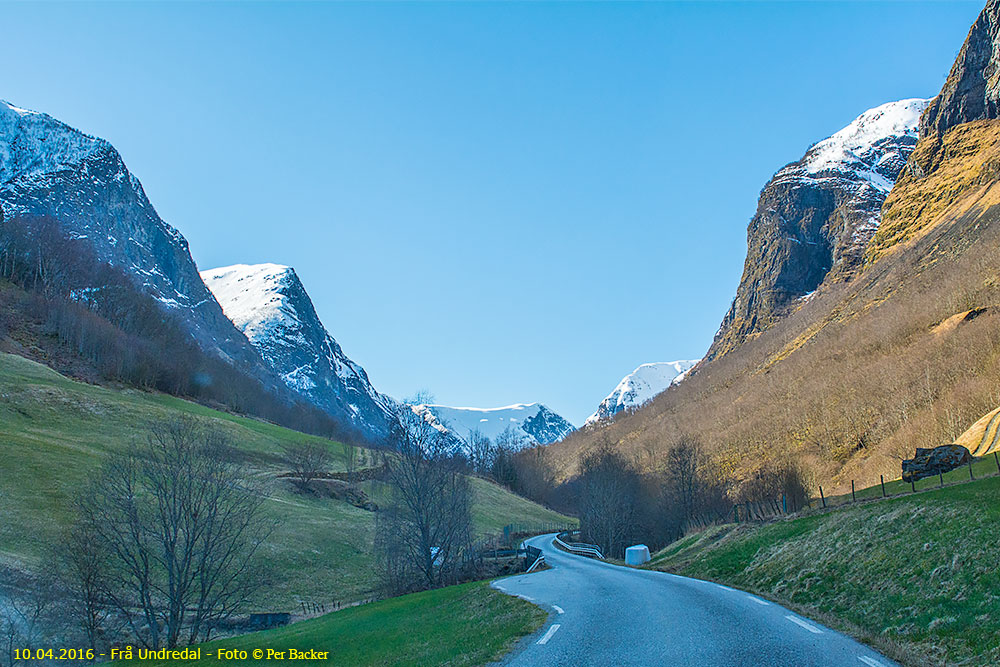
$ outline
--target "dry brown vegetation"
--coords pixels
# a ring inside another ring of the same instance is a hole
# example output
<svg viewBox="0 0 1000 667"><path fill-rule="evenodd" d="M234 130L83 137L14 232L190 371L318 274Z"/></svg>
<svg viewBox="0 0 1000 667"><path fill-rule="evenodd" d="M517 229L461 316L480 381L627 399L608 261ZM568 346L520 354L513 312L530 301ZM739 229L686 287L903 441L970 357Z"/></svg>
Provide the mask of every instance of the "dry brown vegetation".
<svg viewBox="0 0 1000 667"><path fill-rule="evenodd" d="M584 429L551 448L558 480L576 476L579 461L598 440L608 438L645 469L653 469L680 434L692 435L705 444L710 471L729 486L734 500L750 493L754 480L787 460L800 464L815 485L840 491L854 479L864 485L899 476L901 458L915 448L953 442L967 427L1000 403L1000 295L1000 207L996 206L1000 121L959 125L941 138L923 138L914 155L917 168L910 171L884 205L885 223L874 241L865 270L849 281L823 285L813 297L768 331L724 357L713 360L639 411L622 415L603 426ZM961 317L942 327L949 317L985 308L973 318Z"/></svg>

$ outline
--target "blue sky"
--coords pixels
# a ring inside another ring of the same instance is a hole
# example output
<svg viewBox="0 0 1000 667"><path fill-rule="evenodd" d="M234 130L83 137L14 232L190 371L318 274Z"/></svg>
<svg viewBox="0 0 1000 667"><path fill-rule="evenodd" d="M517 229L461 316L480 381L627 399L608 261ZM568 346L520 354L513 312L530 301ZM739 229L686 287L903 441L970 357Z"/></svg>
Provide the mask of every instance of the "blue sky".
<svg viewBox="0 0 1000 667"><path fill-rule="evenodd" d="M5 61L0 81L0 99L43 111L115 144L161 214L187 237L201 269L236 263L277 262L296 267L329 330L382 391L401 397L426 388L442 403L487 407L540 400L579 425L621 378L640 363L702 356L735 292L745 254L746 227L761 187L775 171L864 111L889 100L935 95L981 6L981 2L943 2L376 4L281 3L1 4Z"/></svg>

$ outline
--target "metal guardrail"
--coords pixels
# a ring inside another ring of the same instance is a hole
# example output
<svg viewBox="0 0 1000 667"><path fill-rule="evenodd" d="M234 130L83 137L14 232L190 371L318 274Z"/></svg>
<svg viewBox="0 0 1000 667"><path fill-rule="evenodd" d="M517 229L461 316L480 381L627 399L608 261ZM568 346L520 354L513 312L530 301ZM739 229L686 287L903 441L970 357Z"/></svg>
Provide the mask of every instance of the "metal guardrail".
<svg viewBox="0 0 1000 667"><path fill-rule="evenodd" d="M564 531L556 535L555 542L571 553L584 556L603 560L605 559L598 545L580 542L568 541L573 534L579 534L579 531Z"/></svg>

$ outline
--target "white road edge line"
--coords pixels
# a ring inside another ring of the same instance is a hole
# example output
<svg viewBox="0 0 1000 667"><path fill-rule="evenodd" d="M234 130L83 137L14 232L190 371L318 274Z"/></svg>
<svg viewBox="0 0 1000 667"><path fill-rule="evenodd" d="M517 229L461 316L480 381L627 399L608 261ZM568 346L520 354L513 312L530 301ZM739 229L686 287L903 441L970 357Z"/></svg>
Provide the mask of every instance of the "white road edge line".
<svg viewBox="0 0 1000 667"><path fill-rule="evenodd" d="M550 640L557 630L561 627L560 624L554 624L548 630L543 637L536 642L539 645L544 645Z"/></svg>
<svg viewBox="0 0 1000 667"><path fill-rule="evenodd" d="M809 623L798 618L792 615L786 615L786 619L787 619L811 632L815 634L822 634L823 631Z"/></svg>
<svg viewBox="0 0 1000 667"><path fill-rule="evenodd" d="M858 659L870 667L885 667L884 664L874 659L864 656L859 656Z"/></svg>
<svg viewBox="0 0 1000 667"><path fill-rule="evenodd" d="M558 614L562 614L565 612L564 611L560 606L556 605L552 605Z"/></svg>
<svg viewBox="0 0 1000 667"><path fill-rule="evenodd" d="M768 606L771 604L770 603L763 600L754 596L748 595L747 596L748 598L754 602L760 605L764 606Z"/></svg>

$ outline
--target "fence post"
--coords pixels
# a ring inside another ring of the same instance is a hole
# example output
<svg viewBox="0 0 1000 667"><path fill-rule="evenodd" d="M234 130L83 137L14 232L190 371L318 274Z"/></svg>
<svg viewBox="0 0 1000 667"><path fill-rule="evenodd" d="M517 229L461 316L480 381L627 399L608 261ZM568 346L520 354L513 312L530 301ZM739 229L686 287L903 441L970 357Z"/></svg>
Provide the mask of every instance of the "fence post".
<svg viewBox="0 0 1000 667"><path fill-rule="evenodd" d="M911 490L914 494L915 492L915 483L914 478L911 473Z"/></svg>
<svg viewBox="0 0 1000 667"><path fill-rule="evenodd" d="M823 493L822 486L819 486L819 490L821 497L822 504L823 508L826 508L826 504L825 497Z"/></svg>
<svg viewBox="0 0 1000 667"><path fill-rule="evenodd" d="M856 502L855 486L855 482L852 478L852 502Z"/></svg>
<svg viewBox="0 0 1000 667"><path fill-rule="evenodd" d="M884 482L884 475L880 475L880 482L882 493L883 498L887 497L886 496L886 492Z"/></svg>
<svg viewBox="0 0 1000 667"><path fill-rule="evenodd" d="M787 496L783 492L782 497L782 510L784 514L787 514Z"/></svg>
<svg viewBox="0 0 1000 667"><path fill-rule="evenodd" d="M970 456L968 464L969 472L970 476L970 480L975 480L972 465L972 457Z"/></svg>
<svg viewBox="0 0 1000 667"><path fill-rule="evenodd" d="M939 486L943 488L943 473L939 471Z"/></svg>
<svg viewBox="0 0 1000 667"><path fill-rule="evenodd" d="M998 470L998 474L1000 474L1000 457L999 459L996 451L994 451L994 455Z"/></svg>

